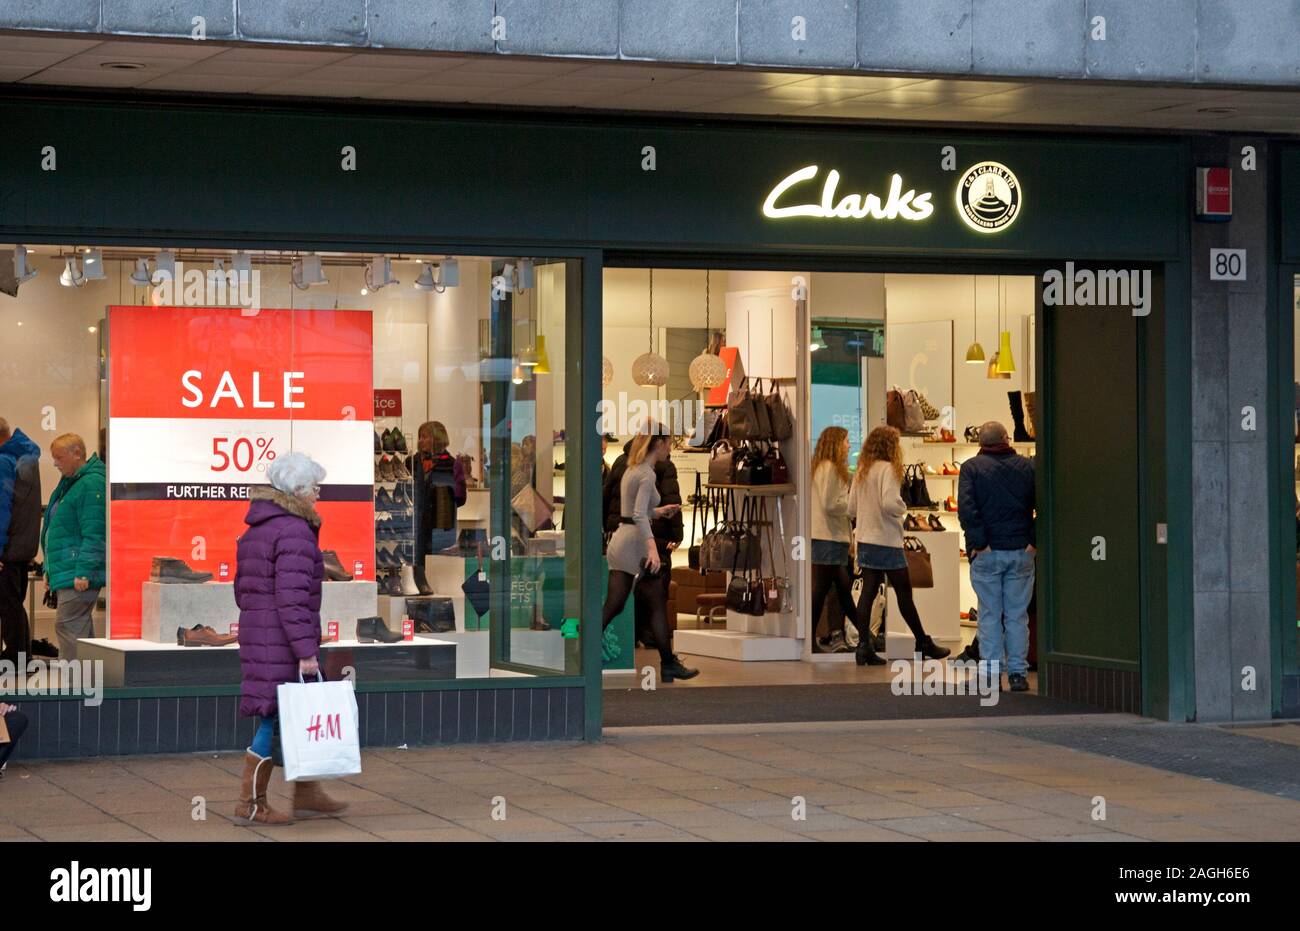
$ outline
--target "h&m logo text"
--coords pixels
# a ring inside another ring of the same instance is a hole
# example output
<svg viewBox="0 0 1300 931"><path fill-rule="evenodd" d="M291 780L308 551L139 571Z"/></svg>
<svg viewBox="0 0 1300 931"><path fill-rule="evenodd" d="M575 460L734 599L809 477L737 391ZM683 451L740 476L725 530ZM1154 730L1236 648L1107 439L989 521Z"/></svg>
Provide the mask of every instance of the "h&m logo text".
<svg viewBox="0 0 1300 931"><path fill-rule="evenodd" d="M326 740L342 740L341 714L324 715L323 723L321 715L315 715L306 729L308 740L315 742Z"/></svg>

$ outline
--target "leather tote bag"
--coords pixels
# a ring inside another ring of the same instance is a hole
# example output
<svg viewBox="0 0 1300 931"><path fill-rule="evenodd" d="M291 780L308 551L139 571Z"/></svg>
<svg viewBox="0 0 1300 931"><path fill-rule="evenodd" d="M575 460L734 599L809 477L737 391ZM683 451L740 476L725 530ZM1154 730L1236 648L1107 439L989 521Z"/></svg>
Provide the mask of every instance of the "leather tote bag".
<svg viewBox="0 0 1300 931"><path fill-rule="evenodd" d="M413 621L416 633L442 633L456 630L456 625L454 605L450 596L435 596L406 598L406 612Z"/></svg>
<svg viewBox="0 0 1300 931"><path fill-rule="evenodd" d="M736 469L735 483L743 485L766 485L772 483L772 471L765 458L758 450L751 448L744 451Z"/></svg>
<svg viewBox="0 0 1300 931"><path fill-rule="evenodd" d="M790 474L788 466L778 448L773 445L766 454L765 460L770 472L770 483L775 485L788 484L790 480Z"/></svg>
<svg viewBox="0 0 1300 931"><path fill-rule="evenodd" d="M709 483L715 485L722 485L733 484L735 480L735 451L729 442L723 440L714 446L709 464L708 479Z"/></svg>
<svg viewBox="0 0 1300 931"><path fill-rule="evenodd" d="M783 442L790 439L793 434L793 423L791 413L774 379L770 387L770 391L765 398L770 427L770 439L779 442Z"/></svg>
<svg viewBox="0 0 1300 931"><path fill-rule="evenodd" d="M905 432L916 433L923 431L925 427L925 416L919 393L912 389L903 394Z"/></svg>
<svg viewBox="0 0 1300 931"><path fill-rule="evenodd" d="M761 380L757 380L750 394L756 425L756 435L750 438L757 440L771 440L773 436L773 430L767 398L763 392Z"/></svg>
<svg viewBox="0 0 1300 931"><path fill-rule="evenodd" d="M909 578L913 588L934 588L934 582L930 554L918 538L911 536L904 536L904 549Z"/></svg>
<svg viewBox="0 0 1300 931"><path fill-rule="evenodd" d="M742 379L741 384L732 390L728 399L727 422L727 433L732 440L743 441L761 439L753 395L748 386L748 377Z"/></svg>

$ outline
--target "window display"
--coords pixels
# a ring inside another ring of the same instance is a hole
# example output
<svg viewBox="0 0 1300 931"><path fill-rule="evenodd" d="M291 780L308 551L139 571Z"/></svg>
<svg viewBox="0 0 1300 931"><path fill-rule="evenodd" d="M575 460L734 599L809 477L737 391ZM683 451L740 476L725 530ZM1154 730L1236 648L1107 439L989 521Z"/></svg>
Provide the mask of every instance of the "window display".
<svg viewBox="0 0 1300 931"><path fill-rule="evenodd" d="M30 277L0 323L18 359L0 424L0 467L18 475L4 560L30 584L21 625L8 609L1 632L5 659L37 653L103 662L105 687L234 685L247 675L250 645L264 634L246 629L259 587L248 588L249 555L241 563L238 541L256 539L263 522L302 518L304 600L284 602L298 580L280 554L290 536L272 533L267 576L275 624L301 611L315 627L310 646L328 675L372 683L580 672L579 631L562 623L577 614L577 556L563 547L563 487L535 467L562 447L565 423L564 323L575 296L567 294L565 261L261 252L31 247L27 259L38 270L75 267L79 274ZM277 464L302 453L320 474L299 489L276 485ZM512 379L521 359L530 362L526 379ZM94 255L98 275L79 273Z"/></svg>

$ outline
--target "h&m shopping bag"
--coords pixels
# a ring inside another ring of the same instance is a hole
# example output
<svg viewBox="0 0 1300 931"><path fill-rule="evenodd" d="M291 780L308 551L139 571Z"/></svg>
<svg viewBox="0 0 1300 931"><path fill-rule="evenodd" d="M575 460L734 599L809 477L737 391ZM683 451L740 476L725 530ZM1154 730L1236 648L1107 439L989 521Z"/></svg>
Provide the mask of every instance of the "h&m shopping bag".
<svg viewBox="0 0 1300 931"><path fill-rule="evenodd" d="M361 773L357 704L353 684L350 680L325 681L318 675L317 682L282 683L277 689L281 745L286 781L333 779Z"/></svg>

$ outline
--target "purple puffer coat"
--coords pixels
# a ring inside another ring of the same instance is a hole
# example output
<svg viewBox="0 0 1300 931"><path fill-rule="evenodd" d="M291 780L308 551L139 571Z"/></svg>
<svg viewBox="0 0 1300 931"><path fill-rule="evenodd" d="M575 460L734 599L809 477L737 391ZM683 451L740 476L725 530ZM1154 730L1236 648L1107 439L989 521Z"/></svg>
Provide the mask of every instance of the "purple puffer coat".
<svg viewBox="0 0 1300 931"><path fill-rule="evenodd" d="M298 661L318 655L320 636L320 609L324 561L318 543L320 517L310 504L265 485L250 489L251 504L245 521L250 527L238 540L234 595L240 611L238 635L242 673L240 714L268 716L277 714L277 685L298 681Z"/></svg>

